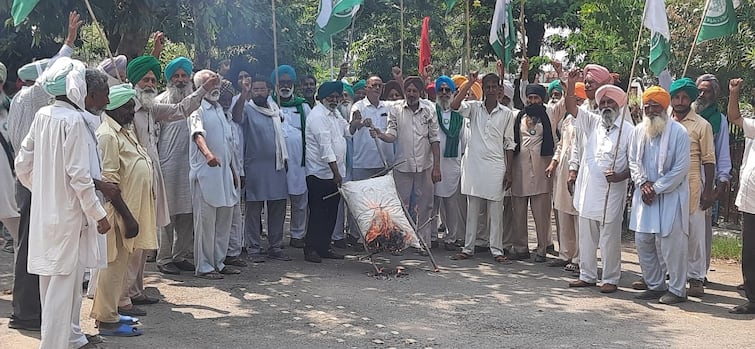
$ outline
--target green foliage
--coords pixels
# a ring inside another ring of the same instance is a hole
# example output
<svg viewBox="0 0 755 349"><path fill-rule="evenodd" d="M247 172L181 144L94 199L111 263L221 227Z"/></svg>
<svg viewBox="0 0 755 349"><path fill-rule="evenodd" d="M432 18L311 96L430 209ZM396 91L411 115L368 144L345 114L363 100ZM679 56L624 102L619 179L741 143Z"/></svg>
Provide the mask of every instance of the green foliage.
<svg viewBox="0 0 755 349"><path fill-rule="evenodd" d="M741 238L729 236L715 236L712 238L711 255L712 258L717 259L741 261L742 247L742 243Z"/></svg>

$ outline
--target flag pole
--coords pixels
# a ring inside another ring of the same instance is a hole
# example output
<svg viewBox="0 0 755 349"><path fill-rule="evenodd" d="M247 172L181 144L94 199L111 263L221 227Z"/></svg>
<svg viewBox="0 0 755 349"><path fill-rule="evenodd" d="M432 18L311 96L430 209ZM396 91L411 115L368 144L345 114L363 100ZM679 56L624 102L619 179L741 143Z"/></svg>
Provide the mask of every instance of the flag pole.
<svg viewBox="0 0 755 349"><path fill-rule="evenodd" d="M466 70L463 72L468 73L471 69L471 45L470 40L471 42L470 27L470 7L469 2L472 0L465 0L466 8L465 14L466 30Z"/></svg>
<svg viewBox="0 0 755 349"><path fill-rule="evenodd" d="M111 63L115 64L114 56L109 46L109 42L106 37L99 24L94 13L89 0L85 0L86 5L89 13L92 18L93 23L105 44L106 48L111 61ZM116 79L123 81L120 70L116 67L115 72L116 70Z"/></svg>
<svg viewBox="0 0 755 349"><path fill-rule="evenodd" d="M525 20L524 22L525 16L525 11L524 7L525 3L525 0L521 0L520 7L520 26L522 34L522 59L525 60L527 59L527 50L526 35ZM525 77L526 80L529 77ZM512 57L513 55L513 50L512 52Z"/></svg>
<svg viewBox="0 0 755 349"><path fill-rule="evenodd" d="M351 19L351 24L349 34L348 44L346 52L346 63L350 63L351 52L351 48L353 41L353 36L355 21L356 16L358 15L358 10Z"/></svg>
<svg viewBox="0 0 755 349"><path fill-rule="evenodd" d="M403 71L404 49L404 1L400 0L400 59L399 68Z"/></svg>
<svg viewBox="0 0 755 349"><path fill-rule="evenodd" d="M645 21L647 14L647 4L644 9L638 32L638 37L635 46L634 56L630 72L628 90L631 89L632 80L634 77L639 51ZM622 109L621 117L621 121L618 133L616 147L614 148L612 161L610 169L614 171L624 126L626 112ZM604 200L602 219L602 225L605 225L606 216L610 190L612 182L608 182L608 186L606 192ZM627 90L627 99L629 98Z"/></svg>
<svg viewBox="0 0 755 349"><path fill-rule="evenodd" d="M697 45L697 37L698 37L704 22L708 9L710 5L710 0L706 0L705 6L702 12L702 17L693 40L693 42L688 55L684 68L682 76L683 78L686 74L687 70L690 63L693 52Z"/></svg>
<svg viewBox="0 0 755 349"><path fill-rule="evenodd" d="M334 54L333 39L331 35L330 38L330 78L331 80L334 79Z"/></svg>
<svg viewBox="0 0 755 349"><path fill-rule="evenodd" d="M276 83L275 87L279 85L278 62L277 35L277 25L275 0L271 0L272 16L273 43L274 51L274 70ZM280 93L275 93L277 100L276 102L279 107L280 105Z"/></svg>

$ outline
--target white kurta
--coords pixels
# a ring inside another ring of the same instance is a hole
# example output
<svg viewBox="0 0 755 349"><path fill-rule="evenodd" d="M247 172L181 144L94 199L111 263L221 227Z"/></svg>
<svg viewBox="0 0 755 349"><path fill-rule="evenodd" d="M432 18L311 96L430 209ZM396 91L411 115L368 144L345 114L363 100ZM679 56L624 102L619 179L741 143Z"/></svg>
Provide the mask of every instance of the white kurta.
<svg viewBox="0 0 755 349"><path fill-rule="evenodd" d="M482 101L468 101L462 103L459 113L470 120L470 136L462 161L461 192L466 195L470 195L493 201L501 201L504 197L504 188L503 181L507 167L511 164L506 164L506 151L513 151L515 147L513 129L514 116L508 108L499 104L489 114Z"/></svg>
<svg viewBox="0 0 755 349"><path fill-rule="evenodd" d="M443 154L446 147L446 143L447 137L445 133L442 129L438 132L440 140L440 165L442 181L434 184L434 192L435 196L444 197L451 197L456 193L460 184L461 174L461 161L466 144L464 128L464 120L462 120L462 127L459 133L458 153L457 157L445 157ZM451 110L442 112L440 121L447 130L450 126Z"/></svg>
<svg viewBox="0 0 755 349"><path fill-rule="evenodd" d="M378 139L376 140L370 136L368 128L363 127L356 131L352 138L353 145L352 160L352 167L360 169L375 169L384 167L377 148L376 143L380 145L384 157L387 165L393 164L395 156L394 151L394 144L385 142ZM379 129L384 133L387 129L388 123L389 103L380 100L376 107L366 97L361 100L355 102L351 109L352 114L357 110L361 113L362 120L371 119L373 127ZM347 121L352 118L348 117Z"/></svg>
<svg viewBox="0 0 755 349"><path fill-rule="evenodd" d="M57 101L51 106L43 107L37 114L16 158L16 168L18 177L22 184L31 190L32 196L39 199L32 200L29 235L29 253L27 266L29 273L45 276L66 275L76 272L79 261L80 240L82 234L91 234L92 230L86 229L88 218L95 222L105 217L106 213L96 194L91 171L92 165L90 156L94 150L89 149L91 135L81 113L65 102Z"/></svg>
<svg viewBox="0 0 755 349"><path fill-rule="evenodd" d="M13 162L13 159L9 159L2 147L0 147L0 219L16 217L20 216L18 207L15 198L15 178L11 170L9 160ZM0 137L4 137L9 147L10 145L7 129L7 115L5 110L0 107Z"/></svg>
<svg viewBox="0 0 755 349"><path fill-rule="evenodd" d="M286 147L288 154L288 170L286 174L289 193L291 195L300 195L306 193L306 167L301 165L304 156L303 147L301 116L297 111L296 107L282 107L281 110L284 115L284 119L282 123L283 134L286 139ZM306 117L312 111L306 103L302 105Z"/></svg>
<svg viewBox="0 0 755 349"><path fill-rule="evenodd" d="M605 177L604 172L610 169L613 161L613 156L617 142L619 147L614 168L615 173L624 172L628 167L628 155L629 143L634 126L625 119L622 127L622 118L617 117L609 132L602 124L602 117L597 114L580 109L574 124L575 130L581 142L578 153L571 153L580 159L580 168L575 187L573 203L580 216L593 220L602 221L606 193L609 189L609 184ZM611 183L605 217L606 224L622 219L625 206L628 180L616 183ZM621 131L621 141L618 140L620 128L624 127Z"/></svg>

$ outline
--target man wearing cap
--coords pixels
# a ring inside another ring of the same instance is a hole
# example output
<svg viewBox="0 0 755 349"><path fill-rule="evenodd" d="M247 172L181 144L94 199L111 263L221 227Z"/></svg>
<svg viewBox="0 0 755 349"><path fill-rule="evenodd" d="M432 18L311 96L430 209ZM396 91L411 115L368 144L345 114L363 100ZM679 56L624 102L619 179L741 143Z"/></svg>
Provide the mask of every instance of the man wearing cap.
<svg viewBox="0 0 755 349"><path fill-rule="evenodd" d="M75 349L89 345L78 324L81 301L81 283L85 267L97 267L99 256L96 234L107 232L110 228L106 213L96 192L94 178L99 178L100 170L94 132L89 125L95 117L87 112L101 110L108 104L106 76L94 70L87 72L83 63L66 57L59 59L50 67L41 80L43 89L57 100L53 105L42 108L36 115L29 131L18 150L15 165L19 181L31 191L33 196L44 199L31 201L27 271L39 275L39 288L42 311L40 348L59 348L66 343ZM61 201L71 205L60 205Z"/></svg>
<svg viewBox="0 0 755 349"><path fill-rule="evenodd" d="M234 167L233 159L235 155L232 126L218 101L220 94L219 82L205 97L200 108L191 115L188 120L191 138L193 142L189 150L191 169L189 174L193 208L197 212L194 216L194 230L196 234L194 242L194 256L196 264L195 276L213 280L223 278L223 274L239 274L240 270L224 264L228 249L231 230L233 208L240 198L238 189L240 185L239 170ZM215 74L209 70L201 70L194 75L195 85L202 85Z"/></svg>
<svg viewBox="0 0 755 349"><path fill-rule="evenodd" d="M710 123L713 132L716 164L714 190L714 197L717 199L723 199L723 193L727 190L729 182L731 178L731 171L732 167L729 144L729 127L726 116L719 111L718 105L717 101L721 94L720 84L717 78L711 74L704 74L697 78L696 83L699 93L697 100L693 104L694 111ZM712 213L713 209L706 210L705 235L706 270L710 268L713 217Z"/></svg>
<svg viewBox="0 0 755 349"><path fill-rule="evenodd" d="M307 204L306 171L304 153L305 146L304 137L307 117L311 110L305 99L294 95L294 84L297 78L294 68L288 65L280 65L277 70L272 72L270 80L275 89L272 100L276 103L280 102L280 109L284 116L282 125L285 136L289 159L287 174L288 196L290 204L290 238L289 245L296 248L303 248L304 244Z"/></svg>
<svg viewBox="0 0 755 349"><path fill-rule="evenodd" d="M485 101L463 101L471 86L478 82L477 71L469 74L468 80L461 87L450 107L469 120L470 135L461 165L461 193L468 197L468 208L466 223L465 245L461 252L450 258L459 260L472 258L478 233L480 213L483 208L487 211L487 226L489 230L489 239L490 251L495 261L501 263L507 262L503 247L503 231L504 193L512 183L512 172L511 163L515 146L514 142L513 113L506 107L497 102L500 83L500 78L495 74L491 73L484 76L481 84L483 88ZM448 148L443 152L446 156ZM444 176L444 181L449 178Z"/></svg>
<svg viewBox="0 0 755 349"><path fill-rule="evenodd" d="M18 72L19 79L25 84L12 100L8 114L8 138L13 149L17 152L21 149L21 144L24 138L29 132L36 113L43 107L52 103L52 97L43 89L41 84L34 84L37 79L47 67L52 65L59 57L70 57L73 52L74 43L78 34L78 28L83 22L79 21L79 16L75 11L69 14L68 34L63 46L54 57L33 62L21 67ZM31 192L16 179L15 192L15 200L20 210L20 216L15 258L13 286L13 311L8 326L17 329L39 330L41 310L39 292L39 279L37 275L29 273L27 268L31 199Z"/></svg>
<svg viewBox="0 0 755 349"><path fill-rule="evenodd" d="M202 86L177 104L165 104L156 102L157 91L156 90L158 79L161 75L160 62L153 56L144 56L133 58L127 66L127 78L135 85L136 99L135 113L133 123L135 133L139 142L147 151L153 165L153 187L155 203L157 227L164 227L170 223L169 210L158 150L159 128L160 123L185 119L200 106L202 99L209 89ZM154 303L157 299L146 296L143 292L143 273L146 260L146 251L137 248L130 258L127 279L124 284L125 290L119 305L119 312L125 315L142 316L147 313L140 309L134 310L132 298L140 300L136 302L147 304ZM206 81L207 86L214 86L218 77Z"/></svg>
<svg viewBox="0 0 755 349"><path fill-rule="evenodd" d="M729 312L735 314L755 314L755 238L753 234L755 226L755 196L753 196L753 183L755 183L755 163L753 159L755 155L755 144L753 140L755 136L755 119L743 118L739 106L739 97L745 81L740 78L736 78L729 81L728 121L742 128L746 137L746 141L740 173L740 184L735 203L738 208L742 213L742 264L741 264L745 295L747 302L732 308Z"/></svg>
<svg viewBox="0 0 755 349"><path fill-rule="evenodd" d="M670 88L672 115L673 119L686 128L689 137L690 147L690 169L688 174L689 184L689 243L687 276L690 286L687 294L698 298L704 294L703 282L707 273L707 267L705 239L705 211L711 207L715 198L713 188L715 180L715 168L716 164L714 140L711 124L692 110L691 106L698 96L698 90L694 81L689 78L682 78L673 82Z"/></svg>
<svg viewBox="0 0 755 349"><path fill-rule="evenodd" d="M574 188L573 206L579 214L578 254L580 269L579 280L568 283L570 287L582 287L595 286L598 278L597 249L601 249L601 260L603 264L602 284L600 290L603 294L616 292L621 272L621 233L628 181L630 174L628 163L628 147L633 128L632 122L621 117L627 103L626 93L619 87L612 85L604 85L596 91L596 100L599 106L600 114L585 111L579 108L575 92L576 82L579 78L579 70L571 71L567 85L566 106L569 113L576 116L574 123L574 131L582 141L581 145L573 150L569 162L579 165L579 173L572 172L571 176L578 176ZM565 237L562 230L562 240L574 237ZM606 193L608 201L604 212ZM562 228L568 222L561 221Z"/></svg>
<svg viewBox="0 0 755 349"><path fill-rule="evenodd" d="M283 124L283 114L269 96L270 83L268 78L258 76L252 81L246 77L242 83L241 101L251 100L251 103L236 103L232 110L233 120L241 125L245 144L244 161L246 209L245 220L245 239L249 259L255 263L266 262L262 252L261 227L261 216L264 205L267 209L266 217L268 238L267 258L289 262L291 258L283 250L283 232L286 213L286 202L289 195L286 174L287 169L301 164L289 161L287 146Z"/></svg>
<svg viewBox="0 0 755 349"><path fill-rule="evenodd" d="M546 171L555 152L555 128L560 123L561 114L548 115L544 102L547 97L545 88L539 84L529 84L526 90L528 105L517 116L513 125L514 129L514 140L516 144L513 162L513 182L511 187L514 218L514 227L511 259L529 259L527 220L527 207L530 206L534 221L537 235L537 248L534 262L546 262L546 252L552 248L551 223L550 214L552 210L551 195L552 186L551 178L547 176Z"/></svg>
<svg viewBox="0 0 755 349"><path fill-rule="evenodd" d="M671 100L669 93L656 85L647 89L643 94L643 121L635 127L631 134L629 150L629 166L634 188L629 228L635 232L635 241L642 273L648 289L635 298L646 300L655 300L665 304L673 304L686 301L686 290L688 259L688 245L690 188L687 176L690 169L690 140L684 127L669 117L667 110ZM666 286L666 274L670 280Z"/></svg>
<svg viewBox="0 0 755 349"><path fill-rule="evenodd" d="M371 128L370 133L383 141L396 144L396 162L402 162L395 167L393 174L397 190L403 204L407 205L409 212L416 213L417 226L425 226L417 232L426 244L430 244L432 226L424 223L430 221L433 207L433 184L441 181L440 161L439 130L438 120L434 105L426 100L421 100L420 95L424 87L420 77L412 76L404 80L405 101L390 105L387 130L383 132L377 128ZM421 255L428 255L426 250L417 250Z"/></svg>
<svg viewBox="0 0 755 349"><path fill-rule="evenodd" d="M128 324L121 324L118 312L118 306L123 290L130 257L134 250L155 248L157 244L157 226L155 222L155 204L152 193L153 164L145 148L139 144L135 134L130 128L134 115L135 99L136 92L129 84L111 86L109 96L110 102L105 109L104 120L97 130L98 147L102 158L103 179L119 186L121 194L105 205L109 220L113 222L113 226L107 233L107 267L100 270L96 282L96 290L90 316L96 320L101 335L134 336L143 332Z"/></svg>
<svg viewBox="0 0 755 349"><path fill-rule="evenodd" d="M342 259L345 257L332 250L330 243L337 215L340 194L324 199L324 197L337 192L342 182L345 171L346 145L346 138L351 137L351 133L349 123L339 115L337 108L343 94L343 83L339 81L329 81L322 83L317 93L322 102L317 104L310 115L306 127L306 156L308 200L310 213L308 217L307 232L305 239L304 255L306 262L321 263L323 258L330 259ZM352 124L359 122L355 120Z"/></svg>

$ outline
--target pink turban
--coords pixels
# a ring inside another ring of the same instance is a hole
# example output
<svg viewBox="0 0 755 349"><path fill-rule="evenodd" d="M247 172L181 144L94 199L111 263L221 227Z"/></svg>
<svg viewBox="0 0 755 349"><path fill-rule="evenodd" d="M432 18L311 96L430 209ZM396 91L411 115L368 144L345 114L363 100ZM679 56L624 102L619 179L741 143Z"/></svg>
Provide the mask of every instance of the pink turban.
<svg viewBox="0 0 755 349"><path fill-rule="evenodd" d="M602 66L594 64L587 64L583 70L585 79L589 79L588 76L590 76L596 83L601 84L609 84L613 83L613 78L608 69Z"/></svg>
<svg viewBox="0 0 755 349"><path fill-rule="evenodd" d="M620 108L625 106L627 102L627 96L625 92L621 88L614 85L604 85L597 90L595 97L597 103L599 104L603 98L608 98L612 100L617 103Z"/></svg>

